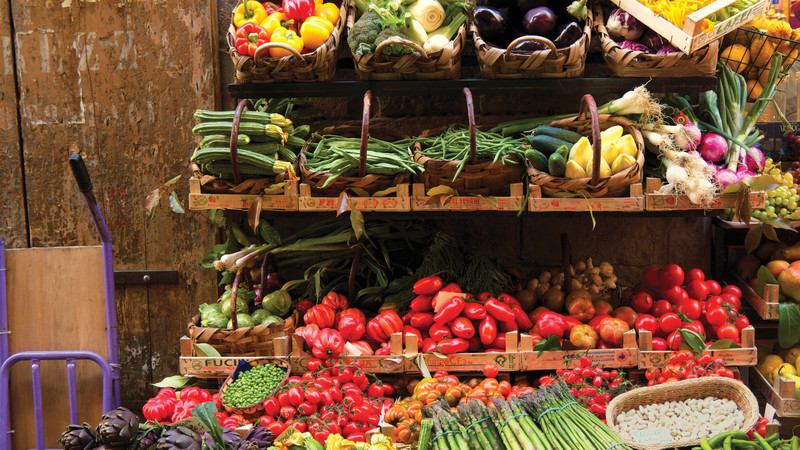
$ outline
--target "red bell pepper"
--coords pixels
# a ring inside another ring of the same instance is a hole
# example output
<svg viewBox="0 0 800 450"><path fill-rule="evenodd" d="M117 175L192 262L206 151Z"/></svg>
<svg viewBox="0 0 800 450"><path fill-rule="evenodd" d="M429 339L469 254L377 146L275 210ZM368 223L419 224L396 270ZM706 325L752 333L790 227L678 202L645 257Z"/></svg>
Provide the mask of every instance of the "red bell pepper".
<svg viewBox="0 0 800 450"><path fill-rule="evenodd" d="M427 312L432 310L432 304L433 296L427 295L418 295L409 305L410 309L415 312Z"/></svg>
<svg viewBox="0 0 800 450"><path fill-rule="evenodd" d="M495 340L497 336L497 322L492 316L488 315L481 321L479 325L478 330L481 342L484 346L488 346L492 344Z"/></svg>
<svg viewBox="0 0 800 450"><path fill-rule="evenodd" d="M318 304L308 310L304 316L304 321L306 325L311 324L317 325L321 329L334 327L336 313L334 308L328 305Z"/></svg>
<svg viewBox="0 0 800 450"><path fill-rule="evenodd" d="M266 15L268 16L274 12L278 11L282 8L274 3L267 1L269 2L263 2L262 4L265 10Z"/></svg>
<svg viewBox="0 0 800 450"><path fill-rule="evenodd" d="M312 350L313 355L318 358L323 359L335 358L339 356L344 349L345 341L340 332L329 328L327 328L320 331Z"/></svg>
<svg viewBox="0 0 800 450"><path fill-rule="evenodd" d="M364 313L360 310L356 308L349 308L340 312L336 325L337 330L339 331L344 339L351 342L359 340L364 336L366 327L366 319Z"/></svg>
<svg viewBox="0 0 800 450"><path fill-rule="evenodd" d="M430 327L434 324L434 314L427 312L415 312L410 319L409 325L415 328L420 329L426 329Z"/></svg>
<svg viewBox="0 0 800 450"><path fill-rule="evenodd" d="M454 336L452 332L448 326L443 324L436 323L430 327L429 332L430 336L437 342L447 339L453 338Z"/></svg>
<svg viewBox="0 0 800 450"><path fill-rule="evenodd" d="M371 340L379 343L388 342L392 334L403 330L403 322L400 316L394 310L387 310L382 312L372 319L367 323L366 332L367 337Z"/></svg>
<svg viewBox="0 0 800 450"><path fill-rule="evenodd" d="M289 19L293 19L297 21L303 21L312 15L316 5L314 0L283 0L283 9Z"/></svg>
<svg viewBox="0 0 800 450"><path fill-rule="evenodd" d="M254 56L257 48L262 45L269 42L270 37L265 29L251 22L247 22L236 31L235 38L235 47L237 52L243 56Z"/></svg>
<svg viewBox="0 0 800 450"><path fill-rule="evenodd" d="M468 319L464 317L459 317L451 322L450 327L454 335L459 338L468 339L472 338L475 334L475 328L472 322Z"/></svg>
<svg viewBox="0 0 800 450"><path fill-rule="evenodd" d="M446 355L458 353L462 353L466 352L469 348L469 343L467 340L459 338L452 339L447 339L442 341L437 344L437 348L439 352Z"/></svg>
<svg viewBox="0 0 800 450"><path fill-rule="evenodd" d="M484 304L487 314L491 316L498 321L502 322L507 321L514 321L516 316L513 310L507 305L493 298L489 298Z"/></svg>
<svg viewBox="0 0 800 450"><path fill-rule="evenodd" d="M473 302L467 302L463 312L464 316L472 320L481 320L486 317L486 310L484 306L479 303Z"/></svg>
<svg viewBox="0 0 800 450"><path fill-rule="evenodd" d="M448 301L437 303L438 310L433 319L433 321L439 324L445 324L450 322L457 318L465 308L466 302L459 296L453 296Z"/></svg>

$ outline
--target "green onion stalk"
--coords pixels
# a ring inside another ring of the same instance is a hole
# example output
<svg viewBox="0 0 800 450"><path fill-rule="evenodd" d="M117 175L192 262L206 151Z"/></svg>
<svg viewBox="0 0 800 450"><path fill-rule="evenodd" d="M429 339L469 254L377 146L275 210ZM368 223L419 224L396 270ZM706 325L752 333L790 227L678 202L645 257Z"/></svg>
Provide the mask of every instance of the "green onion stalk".
<svg viewBox="0 0 800 450"><path fill-rule="evenodd" d="M789 124L774 99L777 89L777 81L784 56L779 53L774 53L771 60L768 78L759 97L750 108L746 110L747 94L746 82L743 76L730 69L724 62L720 61L718 65L719 83L717 89L713 91L706 91L703 96L705 109L710 120L698 122L702 127L711 132L719 134L728 140L728 151L725 158L727 168L736 171L739 163L747 152L758 161L758 154L750 148L763 138L761 134L756 128L756 124L770 103L774 105L782 122Z"/></svg>

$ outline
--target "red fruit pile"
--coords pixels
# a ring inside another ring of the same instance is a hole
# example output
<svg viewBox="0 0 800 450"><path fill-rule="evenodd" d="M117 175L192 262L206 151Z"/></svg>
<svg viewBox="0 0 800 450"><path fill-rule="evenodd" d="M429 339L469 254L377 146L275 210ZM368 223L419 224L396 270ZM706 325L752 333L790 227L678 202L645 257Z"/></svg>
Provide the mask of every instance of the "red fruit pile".
<svg viewBox="0 0 800 450"><path fill-rule="evenodd" d="M482 293L476 298L469 293L465 293L454 283L444 286L441 277L431 276L420 280L413 286L413 291L417 296L410 304L411 311L403 316L403 335L414 334L421 344L421 351L426 353L435 352L446 354L483 351L490 352L505 352L506 333L519 330L526 331L533 329L533 323L515 298L507 294L502 294L496 298L487 293Z"/></svg>
<svg viewBox="0 0 800 450"><path fill-rule="evenodd" d="M630 297L630 303L638 315L635 321L636 331L647 330L653 334L653 350L678 350L682 341L679 329L691 330L706 337L707 341L718 339L729 339L738 344L741 339L741 330L750 325L748 319L740 313L742 292L738 287L731 285L723 287L714 280L706 280L703 272L698 269L692 269L685 273L681 267L675 264L668 264L660 268L650 267L644 272L638 291Z"/></svg>
<svg viewBox="0 0 800 450"><path fill-rule="evenodd" d="M649 386L689 379L704 377L719 377L734 378L733 371L725 367L722 359L713 357L708 351L696 357L691 351L685 350L670 354L666 366L662 368L650 369L645 372L648 387Z"/></svg>
<svg viewBox="0 0 800 450"><path fill-rule="evenodd" d="M295 333L303 337L315 357L322 359L336 358L343 352L348 341L363 355L370 355L374 354L372 346L362 339L365 334L367 325L365 314L356 308L350 308L346 297L331 291L323 297L321 303L311 306L304 314L304 326L296 328Z"/></svg>
<svg viewBox="0 0 800 450"><path fill-rule="evenodd" d="M142 408L144 418L149 421L154 421L164 424L169 424L192 417L191 412L196 406L204 402L213 401L217 403L218 409L221 409L218 399L218 394L211 395L207 390L194 387L188 387L177 392L171 388L162 388L155 397L149 399Z"/></svg>

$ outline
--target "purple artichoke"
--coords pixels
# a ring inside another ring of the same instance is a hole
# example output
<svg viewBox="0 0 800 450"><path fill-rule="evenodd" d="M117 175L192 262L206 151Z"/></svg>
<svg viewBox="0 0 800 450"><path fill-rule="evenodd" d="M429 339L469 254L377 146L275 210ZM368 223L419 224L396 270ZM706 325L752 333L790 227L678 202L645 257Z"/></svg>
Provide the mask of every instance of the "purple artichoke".
<svg viewBox="0 0 800 450"><path fill-rule="evenodd" d="M95 430L87 422L82 425L69 425L63 433L57 443L65 450L90 450L97 447L97 435Z"/></svg>
<svg viewBox="0 0 800 450"><path fill-rule="evenodd" d="M254 427L242 438L236 450L265 450L272 445L274 437L272 433L265 427Z"/></svg>
<svg viewBox="0 0 800 450"><path fill-rule="evenodd" d="M157 450L174 450L195 449L199 449L203 448L204 441L202 436L199 434L186 427L180 426L177 428L164 432L157 442Z"/></svg>
<svg viewBox="0 0 800 450"><path fill-rule="evenodd" d="M105 413L102 417L97 429L100 443L123 447L132 443L138 434L139 424L139 418L132 412L124 407L120 407L115 410Z"/></svg>

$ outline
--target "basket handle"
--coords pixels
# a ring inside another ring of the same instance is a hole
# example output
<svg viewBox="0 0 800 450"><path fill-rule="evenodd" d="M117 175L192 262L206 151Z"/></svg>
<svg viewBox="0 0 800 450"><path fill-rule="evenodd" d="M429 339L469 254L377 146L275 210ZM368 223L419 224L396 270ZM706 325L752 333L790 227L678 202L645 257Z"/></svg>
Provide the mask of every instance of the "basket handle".
<svg viewBox="0 0 800 450"><path fill-rule="evenodd" d="M374 54L377 59L379 55L382 55L382 49L388 45L395 44L400 44L411 48L416 51L420 53L425 60L429 59L428 53L424 50L421 46L414 42L409 40L397 37L393 37L385 40L379 44L376 48Z"/></svg>
<svg viewBox="0 0 800 450"><path fill-rule="evenodd" d="M557 54L557 49L552 41L543 37L531 35L525 35L517 38L510 43L506 49L506 55L512 52L512 48L518 44L523 42L534 41L542 43L546 45L550 51L552 55Z"/></svg>
<svg viewBox="0 0 800 450"><path fill-rule="evenodd" d="M370 90L367 90L364 95L363 106L360 151L358 176L363 178L366 174L366 167L367 151L369 136L369 126L370 118L371 100L372 94Z"/></svg>
<svg viewBox="0 0 800 450"><path fill-rule="evenodd" d="M269 42L263 44L256 49L253 57L254 59L254 63L258 65L260 54L264 51L270 48L280 48L289 51L293 57L302 60L302 55L293 47L285 43L281 42Z"/></svg>
<svg viewBox="0 0 800 450"><path fill-rule="evenodd" d="M468 87L464 87L463 90L465 96L467 107L468 122L469 128L470 150L470 164L474 164L477 162L476 145L476 129L474 111L474 104L472 94Z"/></svg>
<svg viewBox="0 0 800 450"><path fill-rule="evenodd" d="M601 143L601 132L598 112L595 99L589 94L582 96L580 110L577 120L586 120L587 110L591 117L592 140L593 156L593 171L590 183L594 186L599 182L600 173Z"/></svg>
<svg viewBox="0 0 800 450"><path fill-rule="evenodd" d="M233 122L231 132L230 148L231 160L234 182L237 185L242 182L237 154L238 148L238 143L239 128L241 120L241 116L245 108L250 108L251 110L253 106L249 99L242 99L239 103L234 113Z"/></svg>

